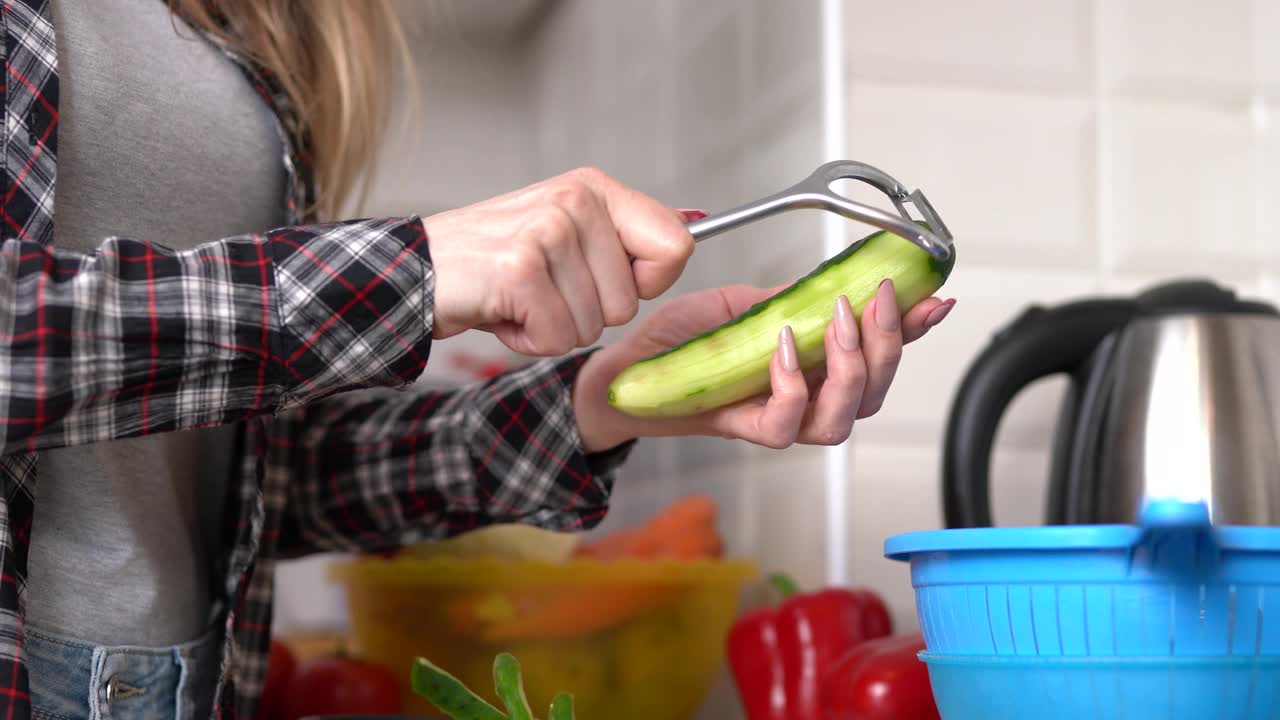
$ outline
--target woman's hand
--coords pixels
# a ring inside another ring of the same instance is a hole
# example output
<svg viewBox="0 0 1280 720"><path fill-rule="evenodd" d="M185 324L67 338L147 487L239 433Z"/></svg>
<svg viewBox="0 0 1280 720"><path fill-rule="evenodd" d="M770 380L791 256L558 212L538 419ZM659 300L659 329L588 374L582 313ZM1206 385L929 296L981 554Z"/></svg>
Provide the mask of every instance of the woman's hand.
<svg viewBox="0 0 1280 720"><path fill-rule="evenodd" d="M481 203L426 218L425 222L435 278L433 337L444 338L472 329L490 330L510 349L528 355L557 355L598 341L604 327L623 325L635 317L640 299L653 299L668 289L681 274L695 244L684 223L703 213L673 210L593 169L581 169Z"/></svg>
<svg viewBox="0 0 1280 720"><path fill-rule="evenodd" d="M617 410L607 403L607 388L612 379L628 365L724 323L783 288L764 290L742 286L714 289L683 296L666 303L615 344L594 353L580 371L574 390L574 408L586 452L605 450L635 437L706 435L741 439L772 448L785 448L795 443L835 445L849 438L854 421L879 411L897 370L904 344L917 340L946 316L955 300L925 299L901 316L890 281L885 281L862 314L861 333L845 298L836 303L835 317L825 334L826 362L824 370L808 378L795 367L795 347L788 328L779 333L779 348L770 365L772 396L753 399L695 416L679 418L635 418Z"/></svg>

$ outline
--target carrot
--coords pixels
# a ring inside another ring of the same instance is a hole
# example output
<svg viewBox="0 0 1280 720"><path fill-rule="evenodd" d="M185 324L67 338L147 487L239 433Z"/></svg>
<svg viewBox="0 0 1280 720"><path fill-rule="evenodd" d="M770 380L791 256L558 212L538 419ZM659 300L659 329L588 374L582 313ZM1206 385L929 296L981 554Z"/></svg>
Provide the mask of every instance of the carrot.
<svg viewBox="0 0 1280 720"><path fill-rule="evenodd" d="M661 605L682 590L681 586L653 584L647 585L623 584L619 585L592 585L534 589L506 595L504 599L509 605L490 622L480 621L474 632L486 641L501 641L525 639L556 639L585 634L613 626L640 612ZM713 527L690 528L669 537L647 533L634 540L626 556L653 559L693 560L723 555L723 545L720 535ZM461 606L455 611L466 612Z"/></svg>
<svg viewBox="0 0 1280 720"><path fill-rule="evenodd" d="M704 495L691 495L676 500L639 527L620 530L593 542L583 544L576 549L573 556L609 560L624 557L673 557L682 558L717 557L722 554L723 548L716 525L718 508L714 500Z"/></svg>
<svg viewBox="0 0 1280 720"><path fill-rule="evenodd" d="M583 586L526 589L514 594L469 595L452 603L449 612L454 630L489 641L505 641L527 639L556 639L585 634L616 625L634 614L659 605L682 589L674 586L654 585L589 585ZM707 496L691 495L676 500L641 525L622 529L576 548L572 557L605 562L627 558L689 560L721 557L724 551L723 540L717 528L717 507L715 501Z"/></svg>
<svg viewBox="0 0 1280 720"><path fill-rule="evenodd" d="M611 627L642 611L660 605L683 589L677 586L663 585L600 585L587 587L568 587L533 589L503 595L502 602L509 603L508 610L493 618L478 618L480 606L491 599L472 597L466 602L456 602L449 609L453 631L488 642L524 640L554 640L584 635Z"/></svg>
<svg viewBox="0 0 1280 720"><path fill-rule="evenodd" d="M591 558L603 560L615 559L627 555L630 550L639 540L641 534L639 530L626 529L616 531L595 541L579 545L574 550L572 556L582 558Z"/></svg>
<svg viewBox="0 0 1280 720"><path fill-rule="evenodd" d="M687 527L691 525L699 525L712 524L716 521L718 508L714 500L704 495L690 495L679 499L670 504L663 510L652 517L646 524L647 528L654 531Z"/></svg>
<svg viewBox="0 0 1280 720"><path fill-rule="evenodd" d="M627 549L626 556L648 559L668 558L673 559L694 559L720 556L722 548L720 534L713 528L692 528L667 535L656 533L647 533L633 540Z"/></svg>

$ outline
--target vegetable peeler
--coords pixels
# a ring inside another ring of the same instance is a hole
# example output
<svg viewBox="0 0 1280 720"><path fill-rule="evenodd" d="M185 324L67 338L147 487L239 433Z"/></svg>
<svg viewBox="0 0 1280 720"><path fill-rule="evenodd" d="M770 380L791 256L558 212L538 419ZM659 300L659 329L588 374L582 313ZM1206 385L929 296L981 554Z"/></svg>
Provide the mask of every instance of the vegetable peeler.
<svg viewBox="0 0 1280 720"><path fill-rule="evenodd" d="M951 255L953 238L944 223L920 190L910 191L887 173L865 163L841 160L828 162L817 168L809 177L782 191L753 202L691 222L686 226L697 242L785 211L800 209L823 209L847 218L861 221L895 234L917 245L938 259L946 259ZM885 210L854 201L833 191L830 184L842 179L851 179L865 182L887 195L899 213L895 215ZM908 203L916 208L928 227L923 227L908 213Z"/></svg>

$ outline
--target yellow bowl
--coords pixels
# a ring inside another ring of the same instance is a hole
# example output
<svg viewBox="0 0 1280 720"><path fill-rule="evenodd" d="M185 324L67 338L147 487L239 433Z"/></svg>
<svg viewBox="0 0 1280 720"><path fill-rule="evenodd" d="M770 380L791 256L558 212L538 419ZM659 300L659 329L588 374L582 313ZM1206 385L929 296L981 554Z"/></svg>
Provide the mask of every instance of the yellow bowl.
<svg viewBox="0 0 1280 720"><path fill-rule="evenodd" d="M432 714L439 711L409 689L409 671L415 656L426 657L496 704L491 664L499 651L511 652L521 663L528 697L537 715L544 714L555 692L573 692L580 720L687 720L698 710L722 666L725 634L737 614L741 586L757 576L755 564L740 560L672 561L625 560L603 563L586 559L558 562L414 556L410 553L394 558L362 558L333 564L330 575L346 588L354 648L361 656L390 667L402 678L406 712Z"/></svg>

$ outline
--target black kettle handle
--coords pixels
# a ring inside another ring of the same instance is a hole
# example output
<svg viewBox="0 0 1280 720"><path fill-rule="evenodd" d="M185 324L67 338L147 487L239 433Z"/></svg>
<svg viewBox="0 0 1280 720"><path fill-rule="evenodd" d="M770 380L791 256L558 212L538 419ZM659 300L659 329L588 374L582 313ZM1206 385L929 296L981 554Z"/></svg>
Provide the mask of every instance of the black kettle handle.
<svg viewBox="0 0 1280 720"><path fill-rule="evenodd" d="M1060 373L1077 373L1105 337L1131 320L1135 310L1133 301L1099 299L1074 302L1051 308L1031 307L1000 332L975 359L960 384L952 402L944 441L943 480L944 517L947 528L991 526L990 471L993 444L999 422L1015 395L1038 379Z"/></svg>

